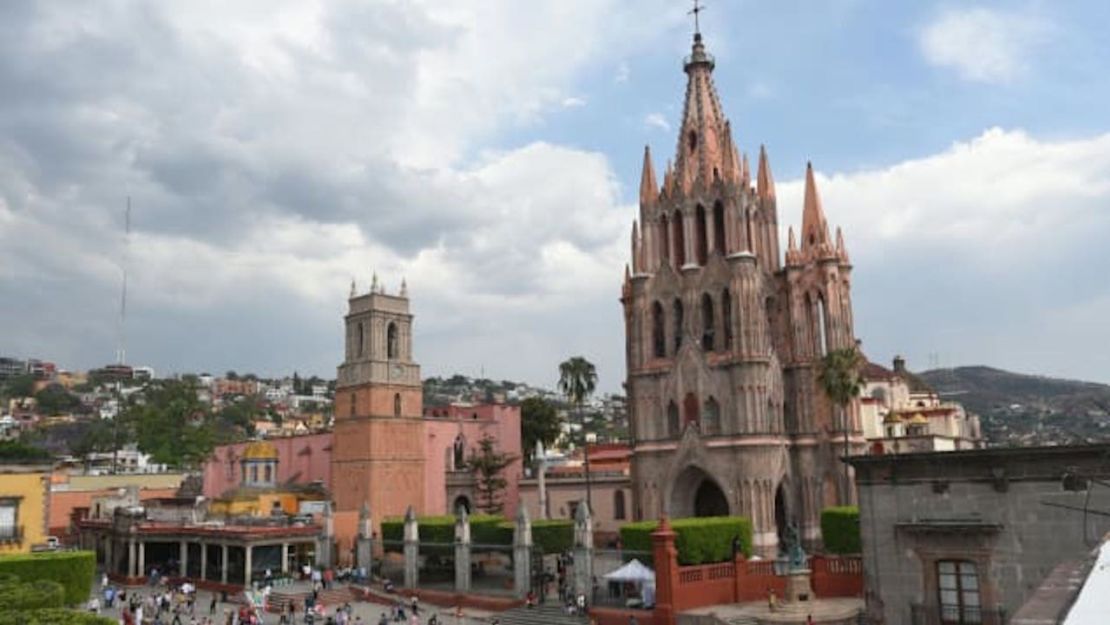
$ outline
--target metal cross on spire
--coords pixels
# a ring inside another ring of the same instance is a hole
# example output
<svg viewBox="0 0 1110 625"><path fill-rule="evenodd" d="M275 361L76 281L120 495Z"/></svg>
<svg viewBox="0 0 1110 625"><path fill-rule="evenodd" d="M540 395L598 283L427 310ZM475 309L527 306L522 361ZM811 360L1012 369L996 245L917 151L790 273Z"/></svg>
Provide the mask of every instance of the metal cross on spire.
<svg viewBox="0 0 1110 625"><path fill-rule="evenodd" d="M700 36L700 31L699 14L706 9L705 5L699 3L699 0L693 0L693 8L687 13L694 15L695 27L695 34Z"/></svg>

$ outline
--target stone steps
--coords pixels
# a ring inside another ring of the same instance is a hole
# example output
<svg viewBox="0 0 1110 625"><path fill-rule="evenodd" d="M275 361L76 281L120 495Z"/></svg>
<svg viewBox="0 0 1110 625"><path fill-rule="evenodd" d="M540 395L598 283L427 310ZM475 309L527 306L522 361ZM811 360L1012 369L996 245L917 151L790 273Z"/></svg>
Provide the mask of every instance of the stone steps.
<svg viewBox="0 0 1110 625"><path fill-rule="evenodd" d="M303 613L305 599L311 595L311 591L292 592L288 591L272 591L267 601L266 610L273 613L280 613L289 603L293 603L298 613ZM319 592L316 600L329 608L349 602L354 602L356 599L351 589L346 586L335 586Z"/></svg>
<svg viewBox="0 0 1110 625"><path fill-rule="evenodd" d="M502 612L496 616L502 625L583 625L588 622L586 616L571 616L566 614L560 606L552 606L538 606L534 608L520 607Z"/></svg>

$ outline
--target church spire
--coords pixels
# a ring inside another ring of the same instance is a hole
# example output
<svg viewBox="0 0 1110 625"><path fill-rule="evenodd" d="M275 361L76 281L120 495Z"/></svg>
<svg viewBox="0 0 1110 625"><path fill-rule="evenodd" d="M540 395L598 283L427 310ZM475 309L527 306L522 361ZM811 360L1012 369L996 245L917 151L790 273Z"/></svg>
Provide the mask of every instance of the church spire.
<svg viewBox="0 0 1110 625"><path fill-rule="evenodd" d="M817 189L812 164L807 162L802 225L802 249L805 250L817 246L827 245L829 241L828 227Z"/></svg>
<svg viewBox="0 0 1110 625"><path fill-rule="evenodd" d="M714 57L706 52L700 33L695 33L691 54L685 60L684 67L688 80L675 161L675 186L683 192L688 192L698 183L708 185L717 177L723 178L728 175L726 153L731 150L731 139L711 75L715 65Z"/></svg>
<svg viewBox="0 0 1110 625"><path fill-rule="evenodd" d="M654 202L659 192L659 188L657 184L649 147L645 145L643 165L640 190L640 203L641 207L648 206Z"/></svg>
<svg viewBox="0 0 1110 625"><path fill-rule="evenodd" d="M760 149L757 177L757 193L760 198L775 199L775 194L774 182L773 180L765 147L761 144Z"/></svg>

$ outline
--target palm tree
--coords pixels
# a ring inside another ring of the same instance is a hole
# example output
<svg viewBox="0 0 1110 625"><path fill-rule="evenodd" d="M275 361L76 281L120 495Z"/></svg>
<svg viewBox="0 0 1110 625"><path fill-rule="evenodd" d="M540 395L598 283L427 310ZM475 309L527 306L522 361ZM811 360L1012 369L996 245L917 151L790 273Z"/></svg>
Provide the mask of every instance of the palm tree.
<svg viewBox="0 0 1110 625"><path fill-rule="evenodd" d="M848 407L853 399L859 395L864 384L860 373L864 358L854 346L830 351L822 358L820 371L818 373L818 380L824 392L829 399L839 410L839 420L843 435L844 449L844 456L850 455L849 438ZM844 463L844 488L843 493L845 497L851 488L848 463Z"/></svg>
<svg viewBox="0 0 1110 625"><path fill-rule="evenodd" d="M582 411L582 404L596 389L597 376L595 366L583 357L577 356L569 359L559 365L560 377L558 385L560 390L576 408L582 428L583 440L584 466L586 482L586 500L587 508L592 514L592 498L588 446L585 439L585 417Z"/></svg>

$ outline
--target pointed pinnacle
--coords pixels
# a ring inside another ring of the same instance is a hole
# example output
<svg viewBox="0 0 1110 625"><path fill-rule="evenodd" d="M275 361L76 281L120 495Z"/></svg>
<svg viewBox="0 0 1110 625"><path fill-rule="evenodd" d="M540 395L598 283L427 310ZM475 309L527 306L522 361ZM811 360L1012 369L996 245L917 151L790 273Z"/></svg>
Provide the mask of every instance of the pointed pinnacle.
<svg viewBox="0 0 1110 625"><path fill-rule="evenodd" d="M765 146L761 145L759 159L757 177L757 194L761 197L774 199L775 195L774 183L770 168Z"/></svg>

